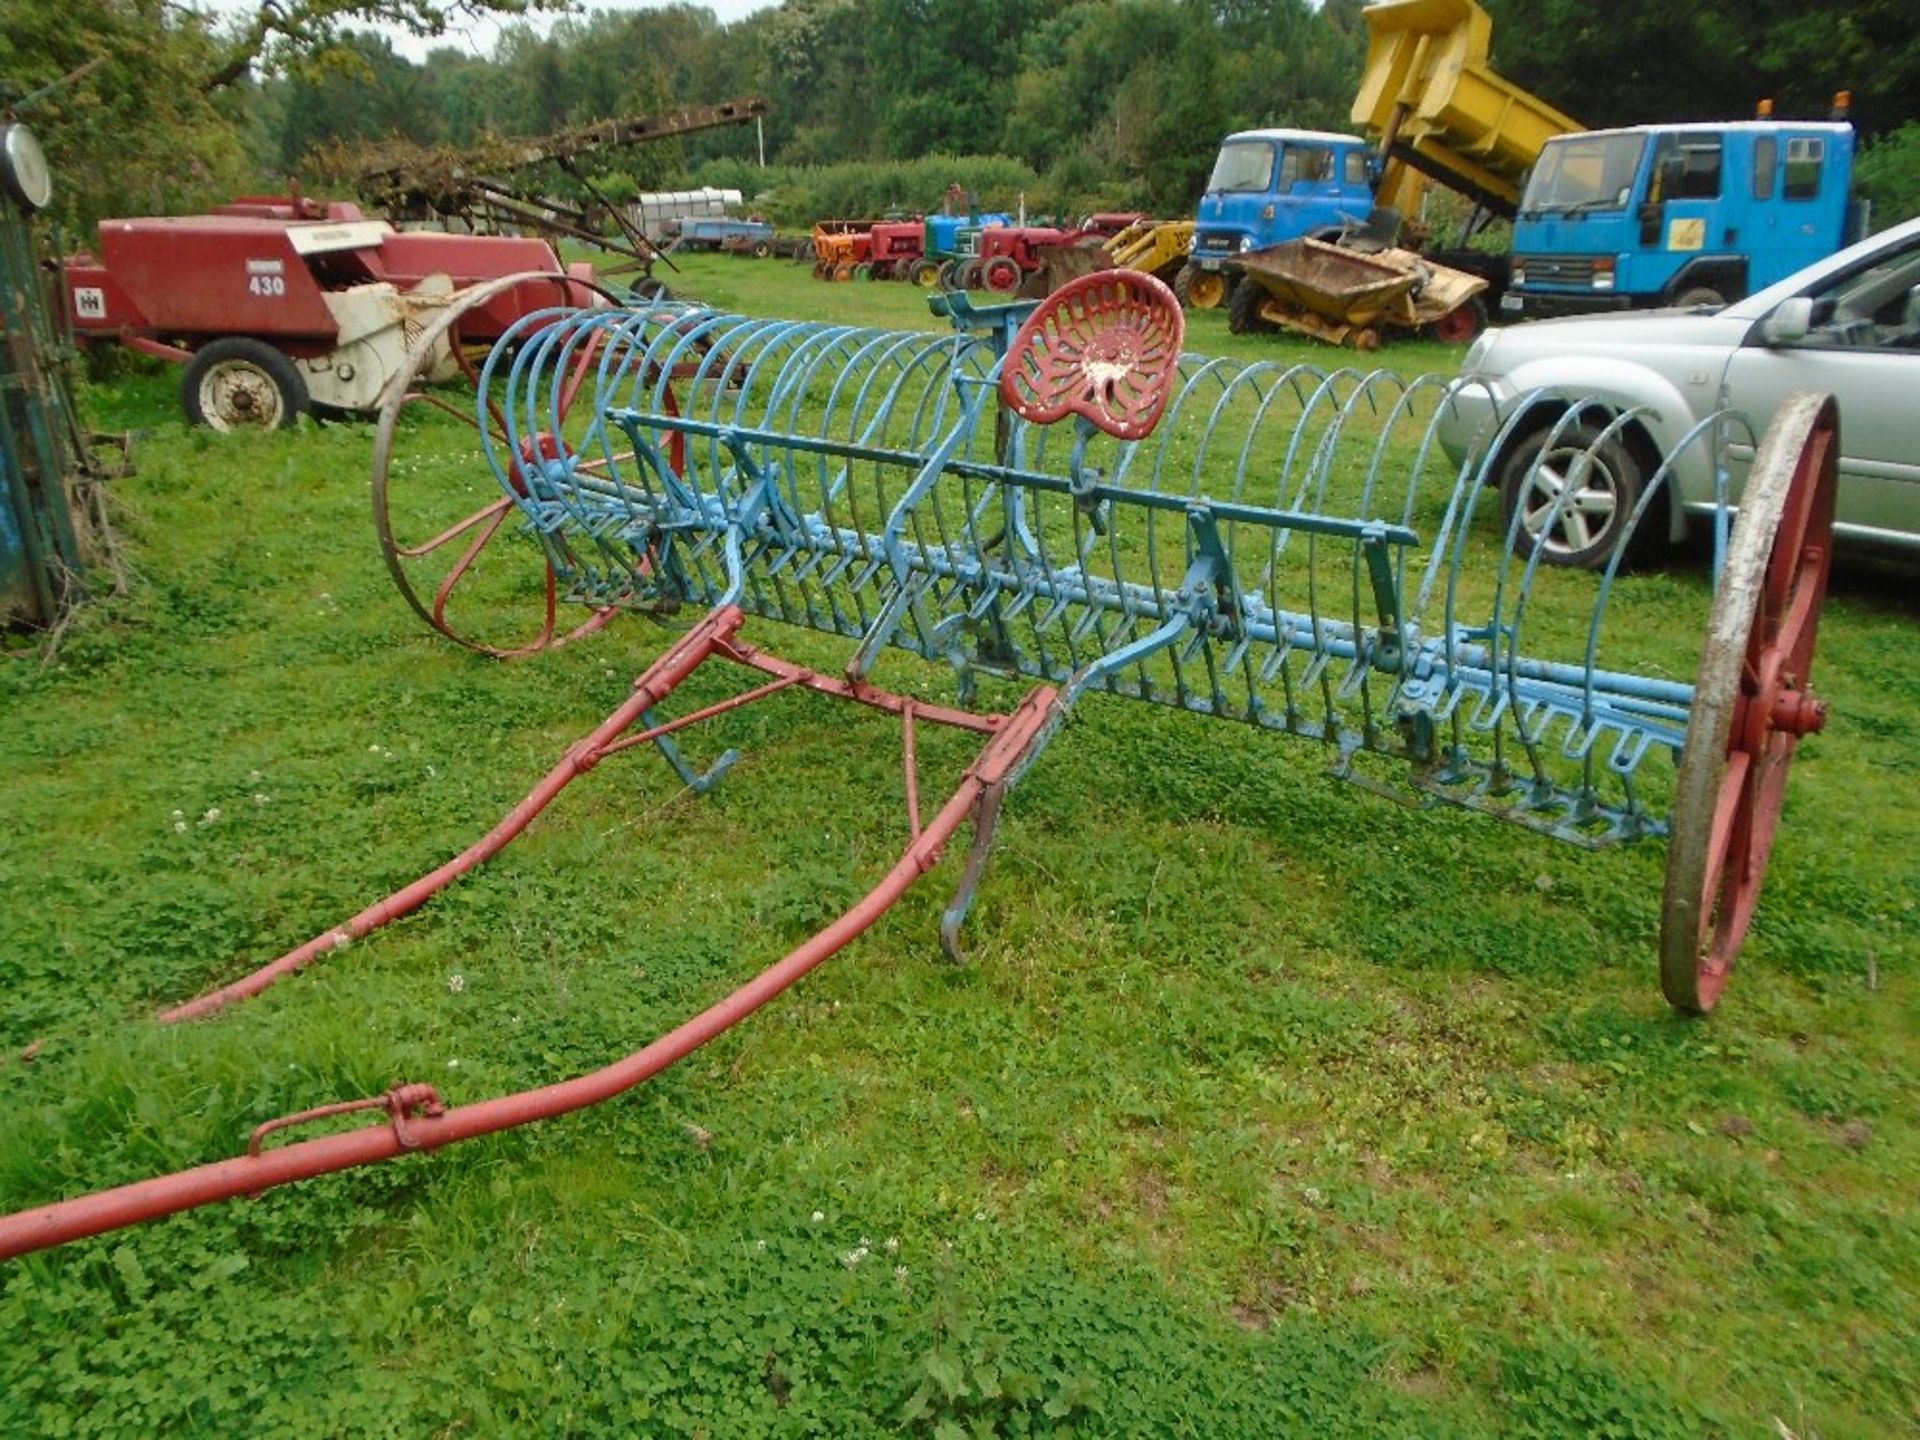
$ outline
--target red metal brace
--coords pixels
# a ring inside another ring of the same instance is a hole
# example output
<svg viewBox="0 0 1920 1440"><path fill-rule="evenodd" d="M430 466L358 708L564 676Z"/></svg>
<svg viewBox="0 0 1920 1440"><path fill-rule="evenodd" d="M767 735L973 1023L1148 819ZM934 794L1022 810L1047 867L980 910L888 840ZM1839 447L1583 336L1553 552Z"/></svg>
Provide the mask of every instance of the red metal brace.
<svg viewBox="0 0 1920 1440"><path fill-rule="evenodd" d="M481 844L394 896L239 982L171 1013L173 1018L206 1013L259 990L331 949L333 936L364 933L409 910L508 843L571 779L611 752L780 690L802 687L901 715L909 781L909 840L897 862L865 896L817 934L722 1000L625 1058L594 1072L520 1093L449 1109L431 1086L407 1084L378 1097L325 1105L265 1123L254 1131L245 1155L0 1218L0 1260L290 1182L458 1142L601 1103L651 1078L768 1003L875 923L915 881L938 863L951 836L972 816L976 850L962 893L971 893L1001 793L1053 731L1057 691L1039 686L1007 715L979 715L930 704L792 664L734 640L743 616L730 606L709 616L642 677L634 696L589 737L571 748L559 766ZM910 727L922 721L950 725L989 737L948 801L924 825L914 820L919 798ZM722 704L630 737L621 733L710 656L718 655L771 676L770 682ZM387 1123L265 1149L262 1142L274 1132L316 1119L376 1109L386 1110Z"/></svg>

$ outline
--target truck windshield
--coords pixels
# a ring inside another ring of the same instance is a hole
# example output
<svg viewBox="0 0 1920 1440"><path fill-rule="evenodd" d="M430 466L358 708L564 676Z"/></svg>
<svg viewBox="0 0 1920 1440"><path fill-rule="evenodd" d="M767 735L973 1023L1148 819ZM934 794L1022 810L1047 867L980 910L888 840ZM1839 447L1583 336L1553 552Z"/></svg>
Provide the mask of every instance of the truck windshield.
<svg viewBox="0 0 1920 1440"><path fill-rule="evenodd" d="M1207 187L1210 192L1230 192L1265 191L1271 183L1276 149L1269 141L1230 142L1223 145Z"/></svg>
<svg viewBox="0 0 1920 1440"><path fill-rule="evenodd" d="M1647 138L1643 135L1593 135L1554 141L1544 148L1519 204L1522 213L1560 213L1584 210L1624 209L1629 202Z"/></svg>

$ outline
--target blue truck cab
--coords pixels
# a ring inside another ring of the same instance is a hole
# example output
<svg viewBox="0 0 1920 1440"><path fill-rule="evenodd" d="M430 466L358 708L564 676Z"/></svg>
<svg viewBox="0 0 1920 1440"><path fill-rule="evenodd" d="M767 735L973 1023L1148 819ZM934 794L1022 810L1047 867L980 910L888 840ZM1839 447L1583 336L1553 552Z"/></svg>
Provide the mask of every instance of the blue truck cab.
<svg viewBox="0 0 1920 1440"><path fill-rule="evenodd" d="M1329 238L1365 220L1374 204L1370 146L1358 137L1338 133L1284 129L1260 129L1226 136L1199 206L1192 262L1198 271L1222 272L1238 254L1302 237Z"/></svg>
<svg viewBox="0 0 1920 1440"><path fill-rule="evenodd" d="M1854 131L1848 123L1757 120L1731 123L1655 125L1565 135L1544 146L1522 195L1514 225L1511 277L1500 307L1510 317L1669 305L1723 305L1771 284L1857 239L1864 218L1852 198Z"/></svg>

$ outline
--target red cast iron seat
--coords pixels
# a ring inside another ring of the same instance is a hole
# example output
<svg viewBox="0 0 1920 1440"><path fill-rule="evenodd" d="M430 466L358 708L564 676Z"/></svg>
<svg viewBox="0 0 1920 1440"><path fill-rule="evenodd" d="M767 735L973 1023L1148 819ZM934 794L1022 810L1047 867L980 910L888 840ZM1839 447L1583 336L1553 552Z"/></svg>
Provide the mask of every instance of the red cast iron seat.
<svg viewBox="0 0 1920 1440"><path fill-rule="evenodd" d="M1048 296L1018 330L1004 362L1000 383L1001 399L1012 412L1033 423L1047 425L1076 413L1115 438L1138 441L1153 433L1175 383L1184 332L1184 314L1169 287L1144 272L1112 269L1073 280Z"/></svg>

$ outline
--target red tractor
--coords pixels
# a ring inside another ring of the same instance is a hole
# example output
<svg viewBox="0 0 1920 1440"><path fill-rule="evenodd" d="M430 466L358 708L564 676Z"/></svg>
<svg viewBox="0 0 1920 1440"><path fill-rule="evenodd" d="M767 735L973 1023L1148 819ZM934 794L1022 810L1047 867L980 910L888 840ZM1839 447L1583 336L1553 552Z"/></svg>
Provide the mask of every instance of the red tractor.
<svg viewBox="0 0 1920 1440"><path fill-rule="evenodd" d="M62 290L74 333L84 343L115 342L186 365L182 402L190 420L220 430L287 426L312 405L356 414L373 411L389 378L407 367L409 342L456 293L514 274L562 275L555 251L544 240L398 231L345 202L322 203L296 197L243 197L202 216L109 219L100 223L98 250L71 255L62 264ZM572 279L532 280L503 290L462 322L459 343L491 343L523 316L546 306L598 304L590 264L566 269ZM446 369L456 363L449 342Z"/></svg>
<svg viewBox="0 0 1920 1440"><path fill-rule="evenodd" d="M916 265L925 258L925 221L919 217L909 220L880 222L871 226L871 278L877 280L907 280Z"/></svg>
<svg viewBox="0 0 1920 1440"><path fill-rule="evenodd" d="M1097 245L1145 217L1136 212L1093 214L1074 229L1035 225L992 227L980 232L978 256L961 268L962 288L982 287L1000 293L1013 293L1028 276L1038 273L1043 266L1043 249L1084 244Z"/></svg>

